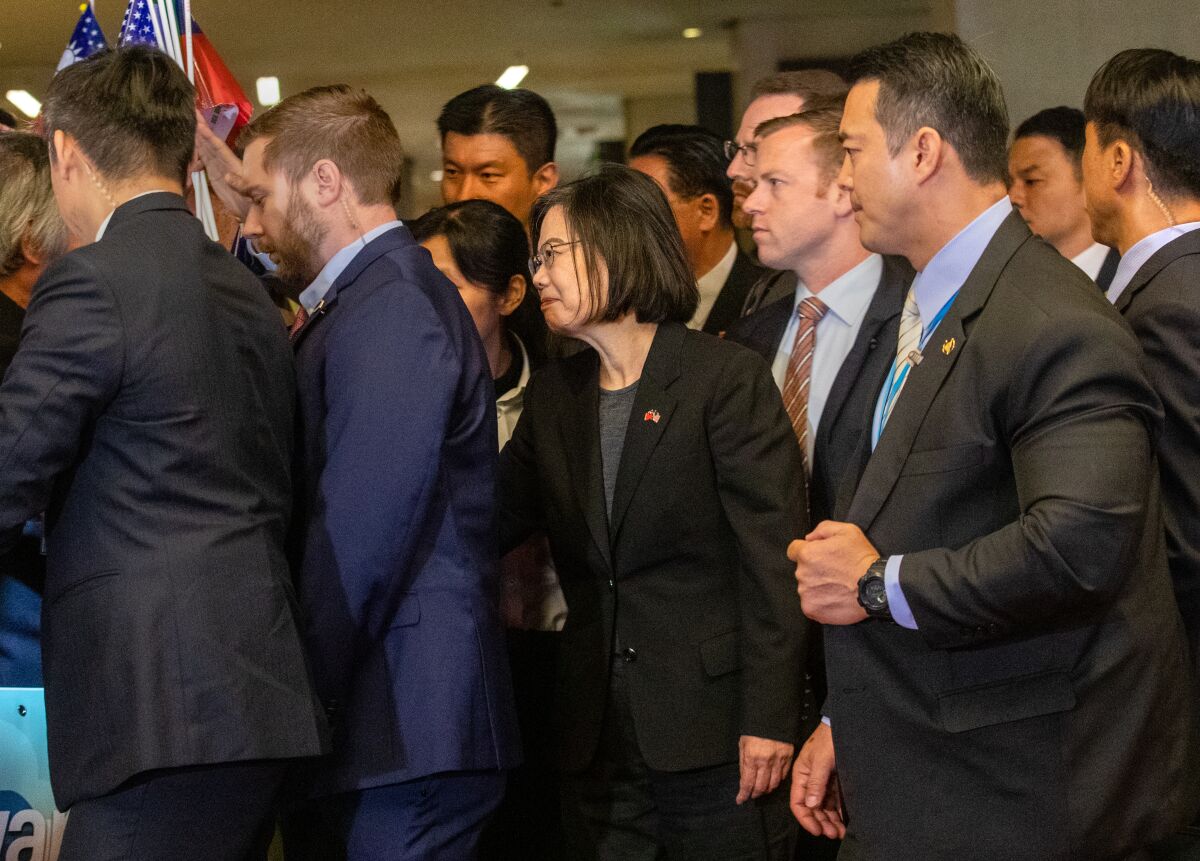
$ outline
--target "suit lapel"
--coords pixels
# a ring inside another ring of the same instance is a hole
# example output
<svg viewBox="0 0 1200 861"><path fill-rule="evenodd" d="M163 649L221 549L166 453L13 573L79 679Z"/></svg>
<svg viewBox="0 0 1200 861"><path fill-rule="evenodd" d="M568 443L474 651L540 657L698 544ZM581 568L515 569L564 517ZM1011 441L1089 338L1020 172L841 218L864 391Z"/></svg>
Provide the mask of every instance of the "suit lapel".
<svg viewBox="0 0 1200 861"><path fill-rule="evenodd" d="M589 362L563 366L576 372L570 380L571 402L560 413L560 428L565 450L580 455L567 458L571 485L597 548L611 571L612 563L607 514L605 504L601 458L598 429L598 381L599 363L598 356L592 351Z"/></svg>
<svg viewBox="0 0 1200 861"><path fill-rule="evenodd" d="M773 363L782 341L794 306L794 297L786 297L756 311L745 321L752 326L748 330L743 343L760 354L769 364Z"/></svg>
<svg viewBox="0 0 1200 861"><path fill-rule="evenodd" d="M614 492L610 530L613 540L619 535L621 525L653 452L666 429L677 404L677 399L668 392L670 385L679 375L680 353L687 330L679 324L662 324L657 331L644 367L628 425Z"/></svg>
<svg viewBox="0 0 1200 861"><path fill-rule="evenodd" d="M913 277L907 263L884 257L882 274L862 322L854 344L839 370L828 394L814 441L814 453L828 445L831 432L843 409L852 390L858 385L867 357L878 348L884 328L897 321L902 309L906 291ZM814 461L820 460L814 454Z"/></svg>
<svg viewBox="0 0 1200 861"><path fill-rule="evenodd" d="M1124 313L1135 295L1166 267L1180 257L1190 254L1200 253L1200 230L1194 230L1172 240L1153 254L1134 275L1130 282L1118 297L1114 306L1118 312Z"/></svg>
<svg viewBox="0 0 1200 861"><path fill-rule="evenodd" d="M936 395L965 348L968 335L963 325L982 309L1007 263L1015 252L1032 235L1015 212L1004 221L959 291L949 311L927 342L921 362L913 368L875 448L868 461L846 518L867 531L894 487L926 415Z"/></svg>
<svg viewBox="0 0 1200 861"><path fill-rule="evenodd" d="M374 262L387 253L400 250L414 243L407 229L401 226L384 233L365 245L338 276L326 294L314 309L303 327L291 338L293 350L298 350L304 338L314 326L335 308L340 291L348 287Z"/></svg>

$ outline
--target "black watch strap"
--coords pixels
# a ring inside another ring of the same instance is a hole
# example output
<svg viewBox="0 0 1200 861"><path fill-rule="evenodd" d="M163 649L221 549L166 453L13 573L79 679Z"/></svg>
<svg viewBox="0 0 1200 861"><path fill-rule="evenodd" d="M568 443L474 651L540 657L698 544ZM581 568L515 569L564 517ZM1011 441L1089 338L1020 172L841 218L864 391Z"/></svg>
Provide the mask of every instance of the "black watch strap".
<svg viewBox="0 0 1200 861"><path fill-rule="evenodd" d="M871 618L891 619L891 615L887 597L885 576L888 559L884 557L880 557L868 567L867 571L860 579L858 583L858 601Z"/></svg>

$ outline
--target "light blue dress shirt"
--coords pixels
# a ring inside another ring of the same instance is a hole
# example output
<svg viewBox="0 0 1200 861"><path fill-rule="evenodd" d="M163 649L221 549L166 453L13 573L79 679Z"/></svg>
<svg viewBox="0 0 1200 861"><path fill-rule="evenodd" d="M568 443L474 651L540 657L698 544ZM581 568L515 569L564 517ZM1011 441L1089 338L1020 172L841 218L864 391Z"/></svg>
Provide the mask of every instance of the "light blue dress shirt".
<svg viewBox="0 0 1200 861"><path fill-rule="evenodd" d="M912 286L923 328L920 343L922 350L933 333L931 325L942 309L954 298L978 262L1001 225L1013 210L1010 199L1005 196L983 212L937 252L922 271L916 274ZM900 571L903 554L889 557L885 571L885 583L890 611L895 623L915 631L917 624L900 585ZM872 429L872 448L877 444L882 430L881 421L884 398L888 387L886 382L877 402ZM904 398L902 390L898 398Z"/></svg>
<svg viewBox="0 0 1200 861"><path fill-rule="evenodd" d="M791 316L785 329L772 364L772 374L777 385L782 392L799 321L796 311L802 300L815 295L830 309L817 324L808 398L808 424L806 464L812 463L816 433L830 390L846 357L853 347L871 301L882 277L883 263L881 255L873 254L814 294L801 281L796 288Z"/></svg>
<svg viewBox="0 0 1200 861"><path fill-rule="evenodd" d="M401 220L392 220L373 229L335 253L325 265L316 278L299 296L299 302L310 313L315 309L338 278L362 249L373 240L393 229L402 225Z"/></svg>
<svg viewBox="0 0 1200 861"><path fill-rule="evenodd" d="M1110 302L1115 303L1136 274L1149 259L1163 247L1175 239L1192 231L1200 228L1200 222L1189 222L1168 227L1148 235L1131 247L1121 258L1106 295Z"/></svg>

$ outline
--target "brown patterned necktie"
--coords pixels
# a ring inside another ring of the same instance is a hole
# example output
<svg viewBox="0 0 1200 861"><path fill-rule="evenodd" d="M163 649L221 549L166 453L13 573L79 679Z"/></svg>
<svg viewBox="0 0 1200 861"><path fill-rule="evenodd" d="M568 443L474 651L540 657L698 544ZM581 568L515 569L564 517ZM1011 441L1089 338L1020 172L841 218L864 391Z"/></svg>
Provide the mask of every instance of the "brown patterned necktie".
<svg viewBox="0 0 1200 861"><path fill-rule="evenodd" d="M298 310L294 320L289 329L289 340L293 340L309 319L309 315L307 310L302 304Z"/></svg>
<svg viewBox="0 0 1200 861"><path fill-rule="evenodd" d="M807 297L800 302L796 311L799 321L786 372L783 389L783 401L801 450L807 474L811 475L812 467L809 462L807 445L808 431L808 403L817 325L829 309L821 300L815 297Z"/></svg>

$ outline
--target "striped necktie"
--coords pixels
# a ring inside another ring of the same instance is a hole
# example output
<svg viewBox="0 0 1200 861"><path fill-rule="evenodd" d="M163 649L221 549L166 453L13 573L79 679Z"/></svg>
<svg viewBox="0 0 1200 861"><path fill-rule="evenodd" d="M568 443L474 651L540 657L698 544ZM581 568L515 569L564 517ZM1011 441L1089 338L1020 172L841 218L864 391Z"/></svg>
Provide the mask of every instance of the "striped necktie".
<svg viewBox="0 0 1200 861"><path fill-rule="evenodd" d="M813 358L815 350L817 324L830 309L817 297L807 297L797 305L798 326L786 370L783 389L783 401L801 450L807 474L811 475L812 469L808 454L808 404Z"/></svg>
<svg viewBox="0 0 1200 861"><path fill-rule="evenodd" d="M880 422L880 433L886 424L912 369L920 361L918 352L922 333L922 323L915 295L915 290L910 287L901 315L896 357L889 380L890 385Z"/></svg>

